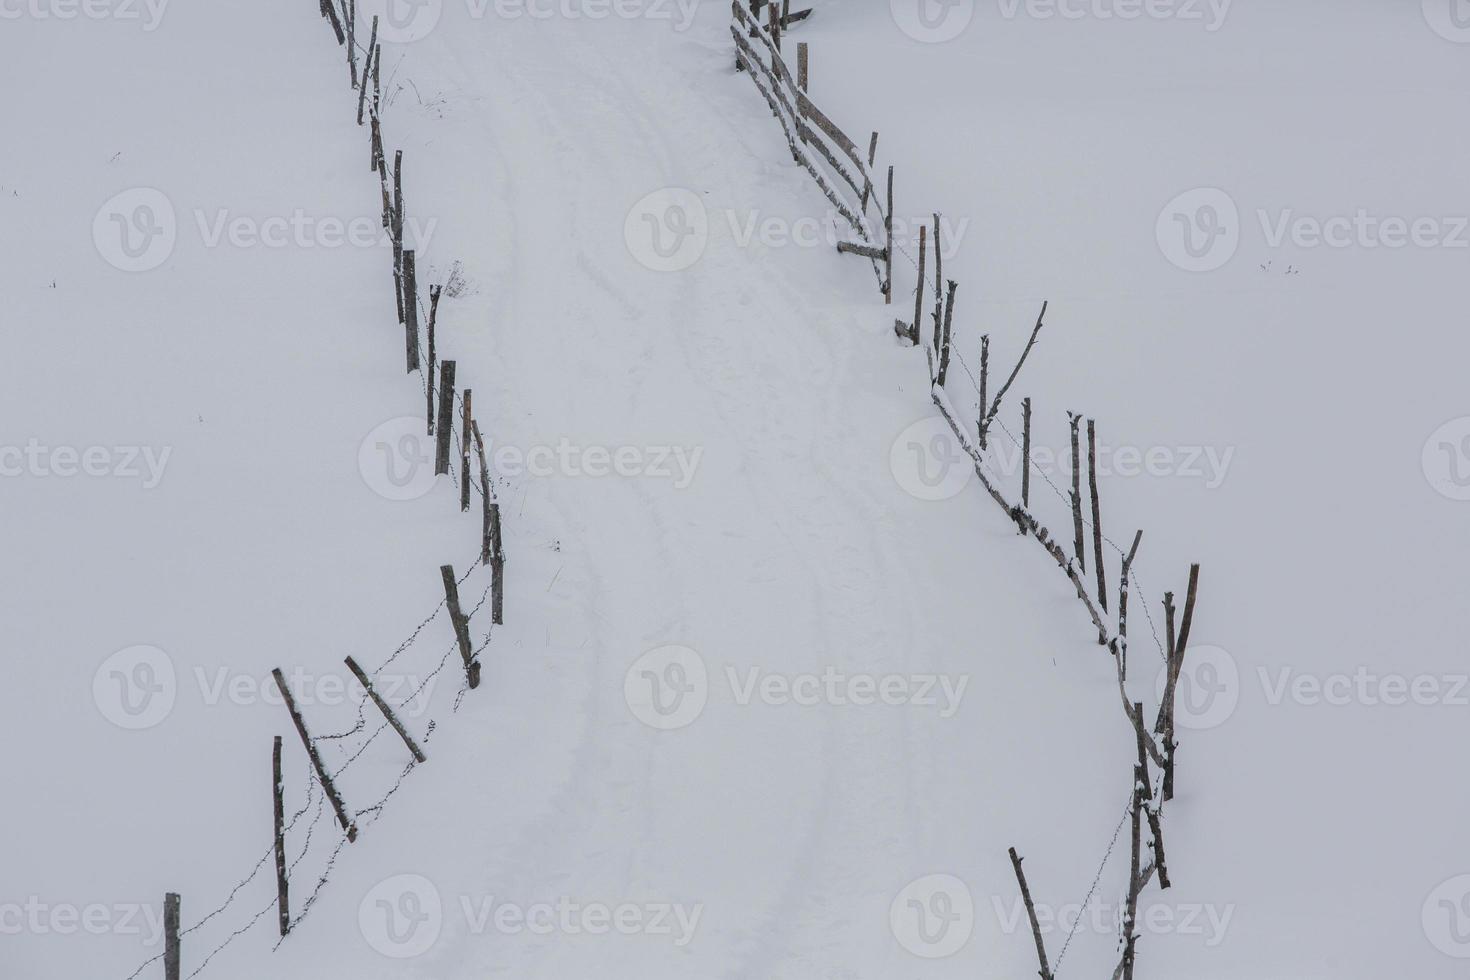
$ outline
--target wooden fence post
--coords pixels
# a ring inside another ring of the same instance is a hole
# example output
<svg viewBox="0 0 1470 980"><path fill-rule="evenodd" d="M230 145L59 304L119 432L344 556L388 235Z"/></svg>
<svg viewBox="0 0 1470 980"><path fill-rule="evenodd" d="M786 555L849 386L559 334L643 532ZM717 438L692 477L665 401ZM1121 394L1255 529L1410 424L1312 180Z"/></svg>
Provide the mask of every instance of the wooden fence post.
<svg viewBox="0 0 1470 980"><path fill-rule="evenodd" d="M916 346L920 341L920 326L924 302L926 282L925 271L927 260L927 228L921 226L919 240L918 281L916 288L915 311L911 336Z"/></svg>
<svg viewBox="0 0 1470 980"><path fill-rule="evenodd" d="M1080 415L1069 411L1068 415L1070 429L1072 473L1071 501L1074 527L1074 551L1080 571L1086 573L1086 555L1084 541L1080 491L1081 467L1079 432Z"/></svg>
<svg viewBox="0 0 1470 980"><path fill-rule="evenodd" d="M441 363L439 389L439 405L436 434L435 475L445 474L449 473L450 443L453 421L452 417L456 390L456 361L444 359Z"/></svg>
<svg viewBox="0 0 1470 980"><path fill-rule="evenodd" d="M346 27L346 44L350 74L351 88L358 89L358 81L356 47L355 41L356 35L356 0L344 0Z"/></svg>
<svg viewBox="0 0 1470 980"><path fill-rule="evenodd" d="M807 92L809 85L809 46L807 42L799 42L798 47L798 86L802 92Z"/></svg>
<svg viewBox="0 0 1470 980"><path fill-rule="evenodd" d="M404 248L402 256L403 270L402 279L406 349L407 372L411 373L420 367L418 335L418 313L416 283L416 258L414 250Z"/></svg>
<svg viewBox="0 0 1470 980"><path fill-rule="evenodd" d="M468 685L471 689L478 688L481 671L480 664L473 659L473 651L468 626L468 618L462 612L454 571L452 565L445 565L440 568L446 597L446 603L467 674Z"/></svg>
<svg viewBox="0 0 1470 980"><path fill-rule="evenodd" d="M957 282L949 279L947 298L945 305L942 328L940 332L938 382L941 387L945 385L951 354L951 334L953 310L957 286Z"/></svg>
<svg viewBox="0 0 1470 980"><path fill-rule="evenodd" d="M1091 500L1091 510L1093 529L1094 559L1099 605L1104 612L1108 611L1108 602L1105 579L1105 566L1103 556L1102 534L1097 479L1095 419L1087 419L1089 485Z"/></svg>
<svg viewBox="0 0 1470 980"><path fill-rule="evenodd" d="M356 825L347 815L343 801L323 763L307 729L280 669L276 667L273 671L273 677L324 791L331 803L338 821L346 833L349 842L355 842L357 835Z"/></svg>
<svg viewBox="0 0 1470 980"><path fill-rule="evenodd" d="M482 491L483 521L481 563L492 568L492 624L503 625L503 611L504 557L502 543L499 505L495 500L484 449L484 443L476 422L471 421L471 426L479 457Z"/></svg>
<svg viewBox="0 0 1470 980"><path fill-rule="evenodd" d="M460 501L462 512L468 512L470 507L471 475L469 460L472 418L472 389L465 388L463 396L460 451L461 463Z"/></svg>
<svg viewBox="0 0 1470 980"><path fill-rule="evenodd" d="M178 893L166 893L164 909L165 945L164 959L166 980L181 980L180 960L180 921L181 899Z"/></svg>
<svg viewBox="0 0 1470 980"><path fill-rule="evenodd" d="M289 893L285 839L284 788L282 773L282 736L275 736L273 742L274 852L277 882L279 931L282 938L286 937L290 930Z"/></svg>
<svg viewBox="0 0 1470 980"><path fill-rule="evenodd" d="M430 306L427 330L426 404L427 434L433 435L435 430L435 405L436 349L436 329L437 309L442 289L441 285L435 284L430 287Z"/></svg>
<svg viewBox="0 0 1470 980"><path fill-rule="evenodd" d="M1022 400L1023 420L1023 447L1022 506L1029 511L1030 467L1031 423L1031 399L1027 397Z"/></svg>
<svg viewBox="0 0 1470 980"><path fill-rule="evenodd" d="M339 45L344 44L346 39L340 18L334 6L335 0L321 0L321 8L323 15L328 18L333 29Z"/></svg>
<svg viewBox="0 0 1470 980"><path fill-rule="evenodd" d="M402 150L397 150L395 156L393 182L394 190L391 232L394 248L394 266L395 286L398 299L398 316L401 324L405 321L405 312L403 298L403 280L402 276L403 248L402 226L403 222L402 167Z"/></svg>
<svg viewBox="0 0 1470 980"><path fill-rule="evenodd" d="M981 339L981 348L979 390L980 403L978 427L978 445L982 451L987 449L987 430L986 415L988 408L987 400L988 378L989 344L989 337L986 333Z"/></svg>
<svg viewBox="0 0 1470 980"><path fill-rule="evenodd" d="M887 186L887 212L885 218L886 247L885 252L885 305L891 305L893 293L893 283L892 268L895 245L893 238L893 227L894 217L893 213L894 201L893 189L894 181L894 169L891 165L888 169ZM917 338L918 324L914 323L914 333Z"/></svg>
<svg viewBox="0 0 1470 980"><path fill-rule="evenodd" d="M1049 967L1044 942L1033 902L1022 867L1022 859L1012 846L1008 851L1018 882L1031 925L1040 965L1040 975L1043 980L1054 980Z"/></svg>
<svg viewBox="0 0 1470 980"><path fill-rule="evenodd" d="M345 663L364 688L367 695L377 707L391 726L399 735L417 762L422 763L426 761L426 757L419 746L390 708L373 687L368 677L352 657L345 657Z"/></svg>
<svg viewBox="0 0 1470 980"><path fill-rule="evenodd" d="M943 281L942 238L940 216L936 211L934 215L934 232L933 237L935 260L935 287L934 298L933 331L935 339L935 353L938 355L942 324Z"/></svg>
<svg viewBox="0 0 1470 980"><path fill-rule="evenodd" d="M364 67L362 83L359 87L359 99L356 123L363 126L369 75L373 67L374 55L377 49L377 38L379 22L379 17L375 13L372 22L367 58L367 62Z"/></svg>

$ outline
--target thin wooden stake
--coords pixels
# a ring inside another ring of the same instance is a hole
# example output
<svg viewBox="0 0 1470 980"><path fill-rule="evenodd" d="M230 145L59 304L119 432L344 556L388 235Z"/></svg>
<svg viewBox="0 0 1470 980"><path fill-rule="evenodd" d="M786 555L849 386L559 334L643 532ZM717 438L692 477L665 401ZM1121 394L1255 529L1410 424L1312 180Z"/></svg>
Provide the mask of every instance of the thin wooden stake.
<svg viewBox="0 0 1470 980"><path fill-rule="evenodd" d="M989 423L998 413L1003 397L1016 379L1035 344L1043 325L1048 306L1045 300L1034 329L1013 371L997 393L984 420L984 428L988 428Z"/></svg>
<svg viewBox="0 0 1470 980"><path fill-rule="evenodd" d="M927 227L921 227L919 237L918 280L916 286L915 309L912 332L912 337L915 343L919 343L921 319L924 305L926 282L925 269L927 262Z"/></svg>
<svg viewBox="0 0 1470 980"><path fill-rule="evenodd" d="M358 89L358 80L355 35L356 25L356 0L344 0L346 27L346 43L350 73L350 81L352 89Z"/></svg>
<svg viewBox="0 0 1470 980"><path fill-rule="evenodd" d="M347 816L346 807L310 736L281 670L273 669L273 677L324 791L332 805L338 821L346 833L349 842L355 842L357 835L356 824Z"/></svg>
<svg viewBox="0 0 1470 980"><path fill-rule="evenodd" d="M1071 495L1074 529L1074 553L1080 571L1086 573L1086 555L1084 541L1080 488L1081 470L1079 431L1080 415L1068 411L1071 441L1072 481Z"/></svg>
<svg viewBox="0 0 1470 980"><path fill-rule="evenodd" d="M490 565L493 553L491 537L491 508L494 498L483 442L477 422L472 420L470 425L478 456L481 481L482 507L482 534L481 565Z"/></svg>
<svg viewBox="0 0 1470 980"><path fill-rule="evenodd" d="M454 571L452 565L445 565L440 567L446 598L446 603L465 667L469 689L475 689L480 685L481 666L474 658L468 625L468 617L463 614L460 602Z"/></svg>
<svg viewBox="0 0 1470 980"><path fill-rule="evenodd" d="M943 267L941 222L939 213L934 212L934 232L933 236L935 259L933 330L936 356L939 352L942 330L943 308Z"/></svg>
<svg viewBox="0 0 1470 980"><path fill-rule="evenodd" d="M1010 847L1009 854L1019 885L1032 929L1040 966L1039 974L1042 980L1054 980L1049 966L1043 938L1033 902L1022 867L1022 858L1018 856L1015 847Z"/></svg>
<svg viewBox="0 0 1470 980"><path fill-rule="evenodd" d="M364 688L366 693L398 734L417 762L422 763L426 761L426 756L388 705L377 693L368 677L352 657L348 656L344 659L347 666Z"/></svg>
<svg viewBox="0 0 1470 980"><path fill-rule="evenodd" d="M1137 936L1136 931L1136 921L1138 898L1142 887L1140 862L1142 792L1140 786L1146 783L1146 772L1141 774L1135 768L1135 780L1131 813L1131 861L1128 897L1123 926L1124 950L1122 963L1124 980L1132 980ZM1141 713L1141 705L1135 705L1136 710Z"/></svg>
<svg viewBox="0 0 1470 980"><path fill-rule="evenodd" d="M946 382L951 353L951 333L954 304L957 287L957 281L949 280L942 327L940 331L938 383L942 388Z"/></svg>
<svg viewBox="0 0 1470 980"><path fill-rule="evenodd" d="M289 891L285 845L285 825L284 784L282 774L282 736L275 736L273 740L273 772L274 850L278 897L278 923L280 936L285 938L290 932Z"/></svg>
<svg viewBox="0 0 1470 980"><path fill-rule="evenodd" d="M979 409L978 432L978 443L981 450L987 449L987 427L985 415L987 407L988 371L990 337L982 334L981 345L979 391L980 404Z"/></svg>
<svg viewBox="0 0 1470 980"><path fill-rule="evenodd" d="M405 305L403 301L403 237L402 233L404 212L402 188L402 150L395 151L394 174L393 181L394 187L393 210L391 232L394 248L395 285L398 293L398 314L400 323L405 322Z"/></svg>
<svg viewBox="0 0 1470 980"><path fill-rule="evenodd" d="M438 414L436 435L435 475L448 474L450 465L450 441L452 430L456 374L456 363L453 359L441 361Z"/></svg>
<svg viewBox="0 0 1470 980"><path fill-rule="evenodd" d="M1105 569L1097 477L1095 420L1088 418L1087 425L1088 457L1088 475L1090 495L1094 552L1094 564L1096 577L1098 603L1104 612L1108 611L1108 601L1105 576Z"/></svg>
<svg viewBox="0 0 1470 980"><path fill-rule="evenodd" d="M492 570L492 625L503 625L504 558L499 504L495 499L484 449L484 443L476 422L472 421L471 426L479 458L482 488L483 520L481 563L490 565Z"/></svg>
<svg viewBox="0 0 1470 980"><path fill-rule="evenodd" d="M1022 400L1023 428L1023 446L1022 463L1023 467L1022 482L1022 502L1023 508L1029 509L1030 470L1031 422L1031 398L1027 397Z"/></svg>
<svg viewBox="0 0 1470 980"><path fill-rule="evenodd" d="M875 130L871 135L868 156L868 173L865 177L865 181L861 201L861 212L866 223L866 212L872 188L870 173L875 161L879 135Z"/></svg>
<svg viewBox="0 0 1470 980"><path fill-rule="evenodd" d="M180 960L180 932L181 898L178 893L166 893L164 907L165 946L164 963L166 980L180 980L181 975Z"/></svg>

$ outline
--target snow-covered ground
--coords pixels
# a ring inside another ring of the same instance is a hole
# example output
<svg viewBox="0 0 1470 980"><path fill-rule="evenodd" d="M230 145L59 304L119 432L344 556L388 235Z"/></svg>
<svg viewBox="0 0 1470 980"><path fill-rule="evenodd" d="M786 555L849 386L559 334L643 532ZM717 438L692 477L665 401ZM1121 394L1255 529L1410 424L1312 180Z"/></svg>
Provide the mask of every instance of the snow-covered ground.
<svg viewBox="0 0 1470 980"><path fill-rule="evenodd" d="M883 307L866 262L788 237L826 223L826 208L747 79L734 71L724 3L532 6L446 0L390 31L383 67L385 140L404 152L405 198L419 232L421 282L467 281L440 305L439 353L455 360L495 457L507 539L506 625L490 633L481 688L467 694L442 611L379 677L415 687L447 661L406 719L430 757L339 854L311 912L277 950L270 866L184 941L184 973L210 977L1024 977L1037 970L1006 847L1022 852L1053 962L1072 932L1058 976L1111 976L1128 859L1124 816L1134 749L1112 672L1065 580L960 468L933 474L910 451L937 431L923 354L894 343L892 318L911 313L912 268L899 263L895 307ZM1454 762L1466 701L1461 592L1466 341L1456 333L1466 52L1451 21L1372 3L1191 5L1202 17L1106 18L1110 6L956 5L926 27L901 5L819 2L790 38L812 44L812 97L854 136L880 131L879 164L897 167L898 215L948 220L958 348L972 371L988 331L994 371L1008 371L1045 298L1048 323L1002 417L1011 430L1031 395L1039 448L1064 450L1068 408L1095 417L1111 459L1100 490L1110 538L1145 528L1138 573L1155 622L1193 560L1204 565L1178 795L1164 819L1174 888L1146 893L1139 977L1454 977L1470 952L1464 783ZM5 372L0 497L11 804L1 810L0 976L125 978L155 954L163 892L181 892L185 927L221 905L271 845L269 736L285 735L288 812L310 805L291 835L296 913L338 845L269 672L285 668L317 733L354 728L342 657L382 665L443 598L437 566L453 562L469 606L483 595L478 516L401 457L424 405L393 311L391 252L378 239L336 246L338 227L375 229L380 200L341 51L312 3L217 1L62 21L43 3L0 25L9 151L0 157L0 274L12 326ZM390 731L341 780L349 807L364 812L398 780L408 755ZM1291 244L1293 218L1355 218L1347 247ZM1384 218L1427 219L1420 246L1384 247ZM967 370L952 372L948 394L968 412L976 401ZM1064 531L1065 506L1038 483L1042 516ZM1152 632L1135 619L1135 657L1153 665ZM334 769L362 743L358 734L323 749ZM1153 667L1135 673L1134 697L1153 703ZM656 233L672 202L695 224Z"/></svg>

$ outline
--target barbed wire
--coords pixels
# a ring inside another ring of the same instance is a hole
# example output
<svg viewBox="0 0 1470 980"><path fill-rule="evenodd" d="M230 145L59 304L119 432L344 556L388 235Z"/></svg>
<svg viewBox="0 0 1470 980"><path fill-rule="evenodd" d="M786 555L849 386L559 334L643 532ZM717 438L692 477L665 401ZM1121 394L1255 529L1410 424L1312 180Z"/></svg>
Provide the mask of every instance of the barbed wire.
<svg viewBox="0 0 1470 980"><path fill-rule="evenodd" d="M1060 968L1072 940L1082 920L1082 914L1088 907L1100 883L1106 867L1115 848L1124 826L1128 821L1132 811L1133 802L1131 798L1118 824L1091 885L1079 908L1079 913L1068 933L1052 969L1053 974Z"/></svg>

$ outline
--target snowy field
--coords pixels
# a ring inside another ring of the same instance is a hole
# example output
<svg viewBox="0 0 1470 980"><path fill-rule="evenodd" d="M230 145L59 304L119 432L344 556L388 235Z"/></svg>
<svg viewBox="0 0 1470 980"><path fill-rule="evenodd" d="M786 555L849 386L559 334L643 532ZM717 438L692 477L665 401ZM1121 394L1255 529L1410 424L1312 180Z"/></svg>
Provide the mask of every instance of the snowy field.
<svg viewBox="0 0 1470 980"><path fill-rule="evenodd" d="M182 895L182 977L863 980L1034 977L1037 953L1007 848L1020 851L1056 977L1113 977L1127 892L1134 734L1121 710L1115 669L1070 584L943 447L924 353L896 341L893 318L912 318L917 228L942 212L944 277L958 281L948 401L973 425L982 334L989 336L992 396L1048 303L1040 340L1002 407L986 468L1017 498L1020 398L1033 400L1032 508L1070 551L1068 410L1097 419L1103 527L1121 546L1144 528L1130 608L1131 694L1154 716L1165 590L1182 599L1191 562L1203 569L1181 694L1178 790L1163 815L1172 887L1140 896L1136 976L1244 980L1470 977L1470 793L1460 765L1470 697L1463 587L1470 534L1470 342L1458 328L1470 234L1463 162L1470 157L1470 13L1453 1L819 0L783 42L810 44L812 100L896 175L894 305L885 306L868 260L835 252L832 213L734 56L730 5L709 0L359 0L357 42L382 15L382 139L403 154L403 192L423 303L438 283L437 355L455 360L487 447L505 532L505 625L491 627L478 484L460 512L458 429L451 476L433 476L421 374L406 374L381 197L343 48L311 2L0 1L5 150L0 155L0 281L8 310L0 442L8 801L0 816L0 978L164 979L164 893ZM360 835L346 844L270 674L281 667ZM271 738L284 739L291 934L278 943ZM438 567L453 564L483 679L468 691ZM345 656L365 666L428 757L420 766L354 685Z"/></svg>

